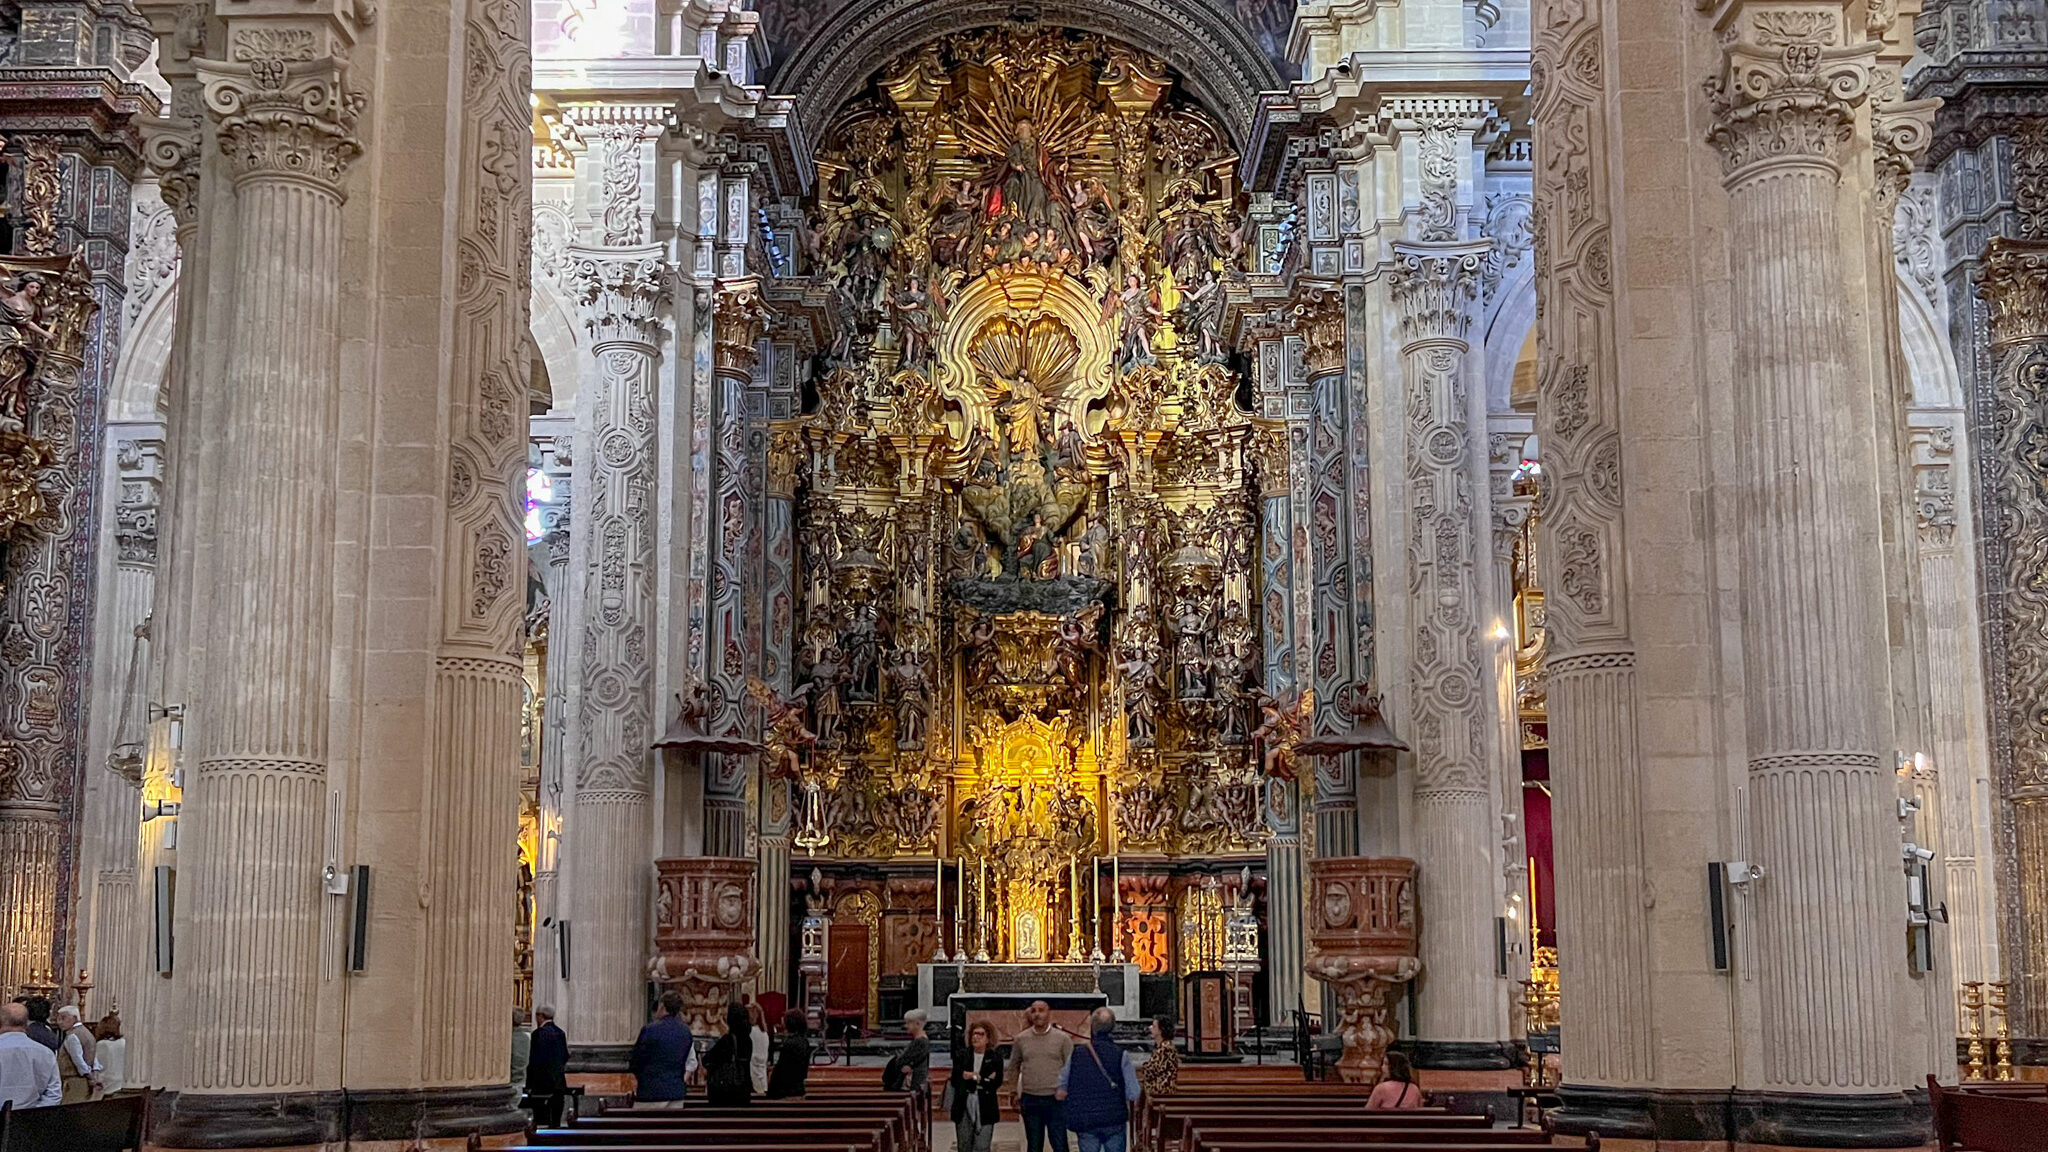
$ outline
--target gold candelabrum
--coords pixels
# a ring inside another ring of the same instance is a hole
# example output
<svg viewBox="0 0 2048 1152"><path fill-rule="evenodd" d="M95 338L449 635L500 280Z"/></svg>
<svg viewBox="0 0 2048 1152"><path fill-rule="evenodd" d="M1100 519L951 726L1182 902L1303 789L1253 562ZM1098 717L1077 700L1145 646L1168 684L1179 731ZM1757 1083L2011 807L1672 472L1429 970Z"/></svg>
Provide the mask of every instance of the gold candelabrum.
<svg viewBox="0 0 2048 1152"><path fill-rule="evenodd" d="M1960 999L1960 1020L1965 1053L1962 1076L1965 1081L2010 1081L2014 1078L2009 1018L2007 1012L2008 983L2002 982L1972 982L1963 983Z"/></svg>

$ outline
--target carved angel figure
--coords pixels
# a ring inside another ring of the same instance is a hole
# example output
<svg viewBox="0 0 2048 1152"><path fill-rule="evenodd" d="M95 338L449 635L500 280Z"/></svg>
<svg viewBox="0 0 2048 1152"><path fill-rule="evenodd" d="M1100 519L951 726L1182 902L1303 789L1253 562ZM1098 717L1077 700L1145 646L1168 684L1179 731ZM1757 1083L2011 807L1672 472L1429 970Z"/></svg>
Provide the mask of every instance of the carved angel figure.
<svg viewBox="0 0 2048 1152"><path fill-rule="evenodd" d="M1314 707L1313 692L1300 692L1276 698L1262 693L1260 701L1261 722L1251 735L1252 742L1260 749L1262 771L1269 777L1289 781L1296 779L1295 749L1308 734Z"/></svg>
<svg viewBox="0 0 2048 1152"><path fill-rule="evenodd" d="M53 335L43 322L42 281L35 276L22 276L0 292L0 426L18 430L25 427L28 409L28 384L34 372L38 349Z"/></svg>
<svg viewBox="0 0 2048 1152"><path fill-rule="evenodd" d="M771 778L794 779L801 775L801 751L815 745L817 737L805 722L805 700L812 687L807 685L784 698L765 682L750 676L747 682L748 694L762 708L764 740L768 754L767 772Z"/></svg>

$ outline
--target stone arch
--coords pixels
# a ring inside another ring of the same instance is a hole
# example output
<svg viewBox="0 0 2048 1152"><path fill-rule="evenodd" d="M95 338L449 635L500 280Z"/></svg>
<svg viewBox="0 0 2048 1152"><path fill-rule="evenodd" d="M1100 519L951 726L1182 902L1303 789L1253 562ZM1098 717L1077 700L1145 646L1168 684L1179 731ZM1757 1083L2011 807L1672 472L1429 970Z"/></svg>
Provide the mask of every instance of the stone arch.
<svg viewBox="0 0 2048 1152"><path fill-rule="evenodd" d="M1486 391L1487 412L1502 412L1512 408L1516 367L1535 334L1537 304L1533 260L1524 259L1511 268L1496 291L1496 305L1488 316L1481 344L1482 368Z"/></svg>
<svg viewBox="0 0 2048 1152"><path fill-rule="evenodd" d="M1261 92L1283 90L1286 84L1245 25L1220 6L1201 0L1045 0L1034 6L1037 23L1050 27L1068 27L1106 35L1158 56L1179 72L1182 85L1217 116L1236 147L1243 150ZM803 124L822 125L878 70L907 51L946 35L1010 22L1018 9L1008 0L971 0L941 4L928 0L857 0L840 8L816 28L775 73L774 90L794 94Z"/></svg>
<svg viewBox="0 0 2048 1152"><path fill-rule="evenodd" d="M553 281L536 274L531 285L530 328L536 352L547 372L552 391L552 410L563 412L573 411L581 382L579 345L579 328L573 318L573 307L563 296Z"/></svg>
<svg viewBox="0 0 2048 1152"><path fill-rule="evenodd" d="M106 409L108 422L149 422L161 419L167 396L167 377L175 330L178 284L175 272L150 297L127 326L121 341Z"/></svg>
<svg viewBox="0 0 2048 1152"><path fill-rule="evenodd" d="M1907 365L1912 399L1911 406L1918 409L1960 409L1963 405L1959 368L1947 336L1947 328L1930 301L1909 281L1901 278L1898 290L1898 305L1902 344Z"/></svg>

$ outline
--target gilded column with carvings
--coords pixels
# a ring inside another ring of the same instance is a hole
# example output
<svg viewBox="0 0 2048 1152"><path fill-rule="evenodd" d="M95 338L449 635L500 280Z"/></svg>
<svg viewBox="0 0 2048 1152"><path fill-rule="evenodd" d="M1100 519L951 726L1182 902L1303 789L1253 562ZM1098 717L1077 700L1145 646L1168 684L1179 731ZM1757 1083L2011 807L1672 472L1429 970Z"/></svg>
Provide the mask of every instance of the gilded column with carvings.
<svg viewBox="0 0 2048 1152"><path fill-rule="evenodd" d="M1475 561L1491 553L1489 494L1484 480L1483 421L1472 386L1468 334L1486 254L1492 241L1397 243L1390 287L1400 320L1404 396L1410 650L1408 742L1414 747L1414 826L1423 934L1420 953L1425 974L1416 1032L1423 1042L1498 1044L1506 1029L1504 994L1493 963L1495 918L1501 913L1493 784L1497 734L1493 667L1484 636L1485 593Z"/></svg>
<svg viewBox="0 0 2048 1152"><path fill-rule="evenodd" d="M339 410L342 205L351 166L362 150L354 134L364 98L347 84L351 27L337 20L231 26L229 59L197 61L206 105L232 184L237 250L226 277L232 302L220 407L209 407L210 432L220 442L221 472L236 481L211 493L224 503L208 542L217 587L209 620L210 658L198 705L196 769L188 775L180 900L180 971L192 1020L219 1024L192 1030L185 1086L192 1093L307 1090L315 1086L315 1003L319 978L334 604L332 584ZM311 52L280 58L278 45L303 38Z"/></svg>
<svg viewBox="0 0 2048 1152"><path fill-rule="evenodd" d="M630 1043L642 1022L653 837L653 741L657 733L653 651L657 609L656 558L660 529L655 517L657 371L674 274L660 247L571 249L573 273L596 367L585 448L579 447L576 481L579 516L587 518L589 543L580 574L578 741L574 813L565 832L564 864L573 879L576 907L562 910L572 927L563 1023L580 1044Z"/></svg>
<svg viewBox="0 0 2048 1152"><path fill-rule="evenodd" d="M1764 1088L1872 1093L1897 1086L1893 1075L1897 948L1891 933L1872 930L1901 920L1896 785L1880 715L1886 642L1883 616L1873 588L1883 557L1872 541L1878 512L1868 476L1869 390L1849 367L1849 350L1868 335L1853 330L1841 295L1843 227L1837 193L1876 46L1842 42L1845 20L1835 5L1735 5L1725 14L1723 68L1709 90L1715 119L1706 137L1722 158L1729 203L1739 557L1747 742L1747 820L1753 860L1764 872L1754 889Z"/></svg>
<svg viewBox="0 0 2048 1152"><path fill-rule="evenodd" d="M1607 68L1609 31L1599 7L1547 0L1536 10L1534 211L1537 220L1538 420L1543 476L1538 545L1545 595L1547 705L1559 948L1573 959L1561 967L1564 1043L1572 1053L1571 1083L1607 1086L1654 1085L1659 1076L1653 1034L1642 771L1638 746L1638 677L1625 556L1623 430L1610 231L1616 204L1609 170L1614 126Z"/></svg>

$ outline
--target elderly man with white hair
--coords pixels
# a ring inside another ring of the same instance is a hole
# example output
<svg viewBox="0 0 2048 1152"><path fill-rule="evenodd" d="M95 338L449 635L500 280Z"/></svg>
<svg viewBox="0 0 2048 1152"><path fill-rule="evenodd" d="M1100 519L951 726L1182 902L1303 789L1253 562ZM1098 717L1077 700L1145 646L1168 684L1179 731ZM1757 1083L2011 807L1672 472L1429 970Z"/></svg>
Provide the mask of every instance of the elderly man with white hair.
<svg viewBox="0 0 2048 1152"><path fill-rule="evenodd" d="M54 1023L63 1041L57 1059L62 1079L62 1103L84 1102L97 1097L100 1086L99 1066L95 1057L95 1041L90 1030L83 1025L79 1008L67 1005L56 1010Z"/></svg>
<svg viewBox="0 0 2048 1152"><path fill-rule="evenodd" d="M28 1014L24 1004L0 1004L0 1105L10 1104L17 1109L56 1105L61 1102L62 1092L56 1059L49 1049L27 1034Z"/></svg>
<svg viewBox="0 0 2048 1152"><path fill-rule="evenodd" d="M921 1096L929 1092L930 1043L926 1036L927 1014L921 1010L914 1010L904 1015L904 1023L911 1040L903 1051L892 1057L884 1069L884 1088L913 1090Z"/></svg>

